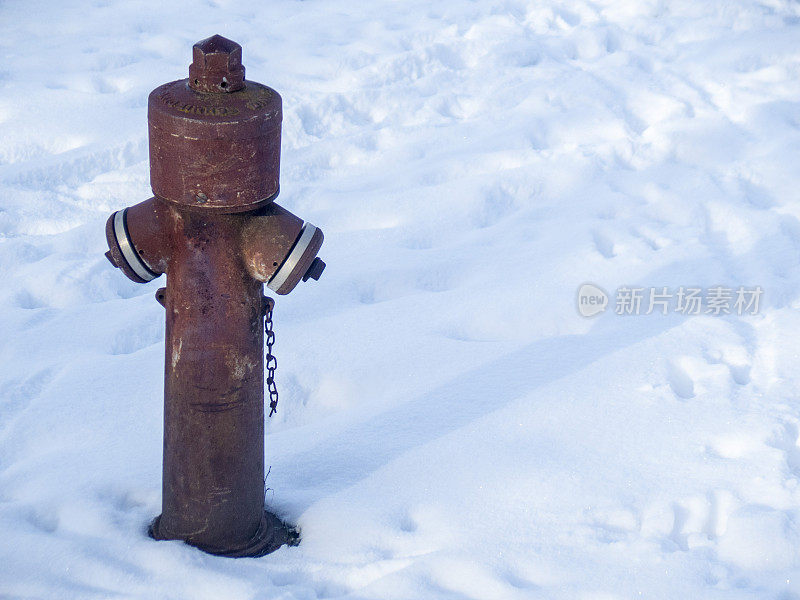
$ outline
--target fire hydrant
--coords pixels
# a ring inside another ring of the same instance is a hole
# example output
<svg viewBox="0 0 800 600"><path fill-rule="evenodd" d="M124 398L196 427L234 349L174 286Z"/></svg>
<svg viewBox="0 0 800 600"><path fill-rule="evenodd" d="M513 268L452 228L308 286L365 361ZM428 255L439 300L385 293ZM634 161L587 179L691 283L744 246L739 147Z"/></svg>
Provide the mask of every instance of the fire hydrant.
<svg viewBox="0 0 800 600"><path fill-rule="evenodd" d="M167 284L156 295L166 310L166 336L162 513L150 525L153 538L182 540L207 552L227 556L261 556L292 540L292 530L265 509L264 428L264 322L274 302L263 295L263 283L280 296L289 293L301 280L318 279L325 265L317 256L323 240L322 231L277 205L282 111L281 97L269 87L245 79L241 46L217 34L194 45L189 78L161 85L149 95L148 114L151 185L154 197L111 215L106 226L109 260L129 278L143 284L166 272Z"/></svg>

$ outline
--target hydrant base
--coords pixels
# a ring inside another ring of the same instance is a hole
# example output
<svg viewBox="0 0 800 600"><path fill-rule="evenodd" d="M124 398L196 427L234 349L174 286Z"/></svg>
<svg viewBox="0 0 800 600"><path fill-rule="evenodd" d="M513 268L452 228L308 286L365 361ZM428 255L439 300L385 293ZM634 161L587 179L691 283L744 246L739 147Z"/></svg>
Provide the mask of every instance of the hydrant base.
<svg viewBox="0 0 800 600"><path fill-rule="evenodd" d="M296 528L283 522L275 515L265 510L257 532L247 544L239 548L228 549L214 548L194 543L189 540L182 540L186 543L206 552L214 555L234 558L245 557L259 557L271 553L284 545L295 546L299 544L300 537L299 532ZM151 522L148 528L148 535L155 540L165 540L182 539L163 535L160 530L160 524L161 514Z"/></svg>

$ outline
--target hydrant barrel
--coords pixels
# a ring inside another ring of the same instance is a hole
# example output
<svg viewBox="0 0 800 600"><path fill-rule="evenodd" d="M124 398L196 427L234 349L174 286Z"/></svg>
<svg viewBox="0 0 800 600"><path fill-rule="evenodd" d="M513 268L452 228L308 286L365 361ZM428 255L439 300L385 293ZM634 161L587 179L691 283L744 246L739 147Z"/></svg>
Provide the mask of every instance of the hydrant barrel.
<svg viewBox="0 0 800 600"><path fill-rule="evenodd" d="M167 273L168 283L165 302L167 334L165 381L165 416L163 507L156 533L158 537L184 539L211 552L222 553L246 548L255 536L264 516L264 414L263 303L262 285L240 267L240 258L230 251L229 241L237 237L242 221L230 215L208 216L187 212L174 234L172 259ZM221 276L208 277L211 271Z"/></svg>

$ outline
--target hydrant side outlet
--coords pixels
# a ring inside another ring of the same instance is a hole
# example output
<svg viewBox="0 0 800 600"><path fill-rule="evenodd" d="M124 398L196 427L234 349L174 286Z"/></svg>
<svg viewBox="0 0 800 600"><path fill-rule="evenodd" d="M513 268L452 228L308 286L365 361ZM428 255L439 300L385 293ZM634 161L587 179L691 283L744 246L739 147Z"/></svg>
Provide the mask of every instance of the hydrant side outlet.
<svg viewBox="0 0 800 600"><path fill-rule="evenodd" d="M265 312L264 283L279 295L287 294L302 280L318 277L325 264L316 257L324 238L321 230L274 203L279 187L281 99L278 94L266 86L245 80L239 45L218 35L196 43L189 78L163 85L151 93L148 111L152 198L111 215L106 226L109 260L133 281L146 282L166 273L167 285L156 294L166 313L163 488L162 513L151 525L150 534L157 539L179 539L212 553L227 556L259 556L291 540L291 531L264 508L264 324Z"/></svg>

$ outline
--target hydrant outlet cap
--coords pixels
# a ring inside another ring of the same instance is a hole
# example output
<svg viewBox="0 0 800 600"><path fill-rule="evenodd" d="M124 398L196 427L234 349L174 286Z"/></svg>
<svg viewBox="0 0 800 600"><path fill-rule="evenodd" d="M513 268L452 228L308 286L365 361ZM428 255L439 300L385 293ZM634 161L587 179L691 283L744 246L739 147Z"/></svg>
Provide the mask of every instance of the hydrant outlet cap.
<svg viewBox="0 0 800 600"><path fill-rule="evenodd" d="M245 68L242 64L242 47L237 43L219 35L215 35L198 42L193 46L193 61L189 68L189 87L199 92L214 93L227 93L239 90L244 87Z"/></svg>
<svg viewBox="0 0 800 600"><path fill-rule="evenodd" d="M280 295L288 294L301 280L311 270L311 277L316 274L315 281L319 277L325 265L321 260L312 268L312 264L322 244L324 238L322 230L307 222L303 227L291 250L283 263L267 283L268 288Z"/></svg>

